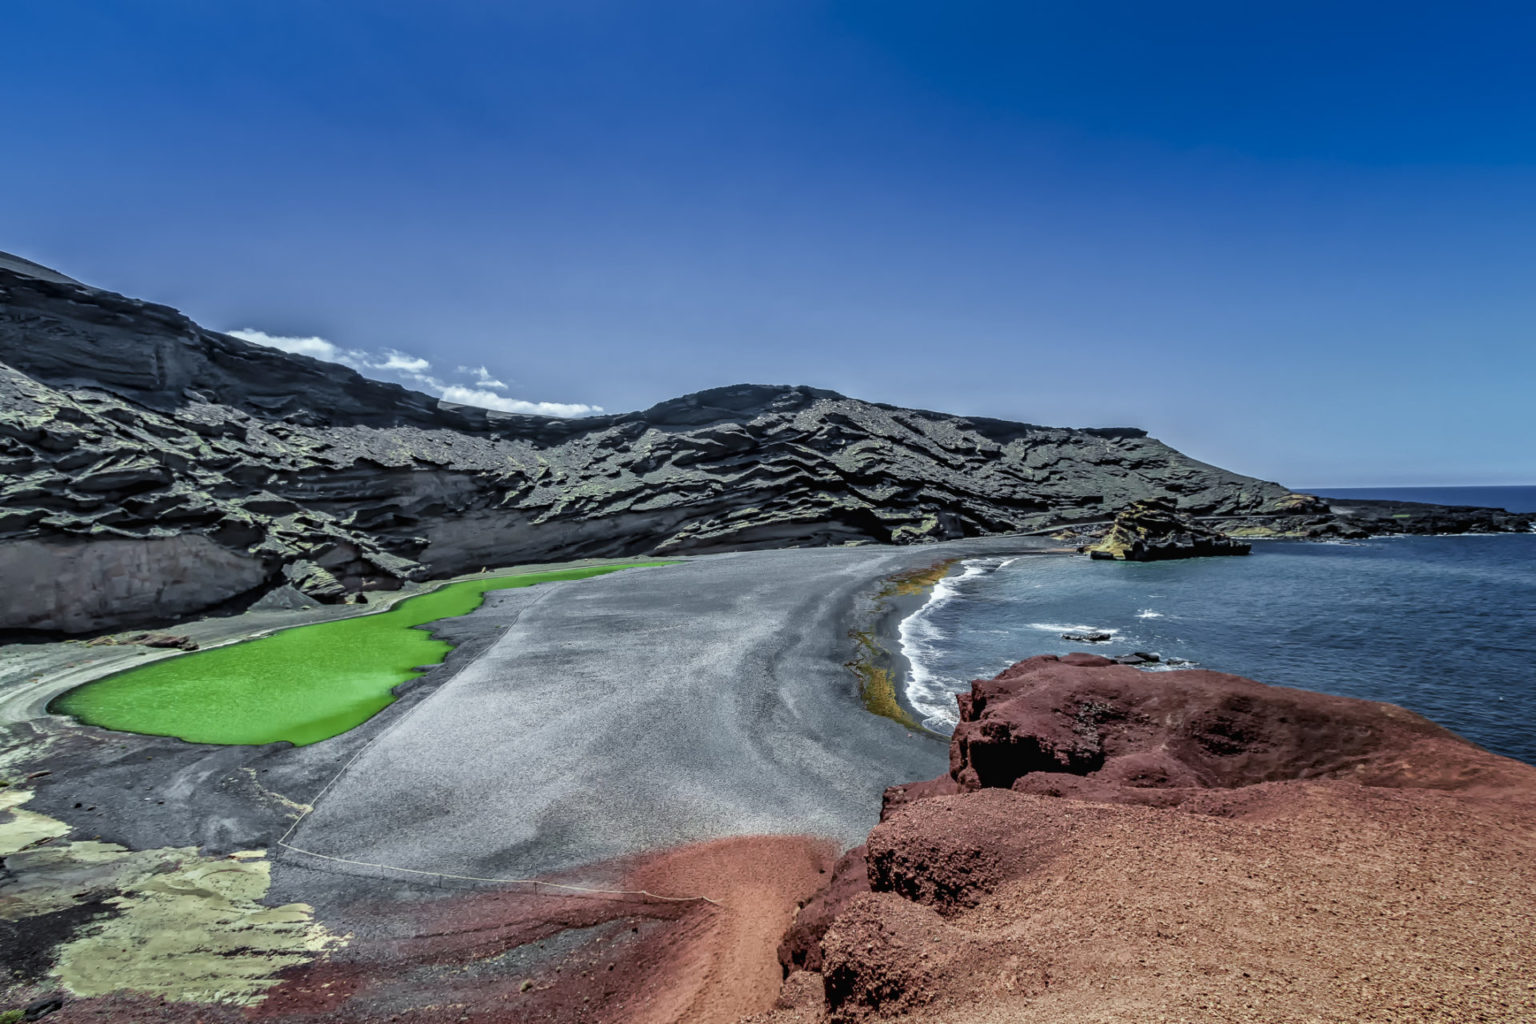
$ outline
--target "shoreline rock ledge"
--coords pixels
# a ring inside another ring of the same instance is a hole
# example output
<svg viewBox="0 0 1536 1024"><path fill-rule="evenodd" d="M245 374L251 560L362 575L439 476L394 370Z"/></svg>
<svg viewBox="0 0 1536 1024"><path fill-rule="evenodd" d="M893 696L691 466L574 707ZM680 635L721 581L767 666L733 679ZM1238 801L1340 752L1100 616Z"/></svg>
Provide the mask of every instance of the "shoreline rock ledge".
<svg viewBox="0 0 1536 1024"><path fill-rule="evenodd" d="M1101 539L1079 549L1095 560L1148 561L1223 555L1248 555L1252 546L1202 524L1190 516L1182 513L1170 502L1158 499L1146 499L1131 504L1118 513L1112 525ZM1311 496L1294 495L1301 500L1319 501Z"/></svg>
<svg viewBox="0 0 1536 1024"><path fill-rule="evenodd" d="M755 1019L766 1024L818 1021L1255 1021L1522 1021L1536 1018L1536 767L1492 754L1399 707L1273 686L1200 669L1154 676L1081 652L1028 659L962 694L948 776L887 790L879 826L838 862L826 886L803 906L779 950L786 978L776 1011Z"/></svg>

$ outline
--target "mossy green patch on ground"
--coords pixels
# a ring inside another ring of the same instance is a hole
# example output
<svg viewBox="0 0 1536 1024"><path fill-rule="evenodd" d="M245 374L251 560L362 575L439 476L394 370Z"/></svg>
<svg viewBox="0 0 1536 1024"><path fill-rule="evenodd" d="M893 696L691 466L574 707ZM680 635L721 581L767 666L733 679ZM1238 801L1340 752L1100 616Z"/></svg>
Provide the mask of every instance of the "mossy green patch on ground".
<svg viewBox="0 0 1536 1024"><path fill-rule="evenodd" d="M861 701L869 712L891 719L909 729L922 732L927 730L901 702L897 695L898 679L891 666L891 655L882 646L873 629L851 631L849 635L856 645L857 655L847 665L858 678ZM874 600L874 609L877 616L890 613L890 598L924 595L948 574L956 559L946 559L928 567L903 571L887 578Z"/></svg>
<svg viewBox="0 0 1536 1024"><path fill-rule="evenodd" d="M285 740L301 747L340 734L365 721L394 701L393 688L421 674L420 667L440 663L453 646L415 627L475 610L487 591L525 587L546 582L578 580L636 566L670 564L649 562L585 567L461 581L403 601L387 612L291 628L259 639L171 658L89 683L55 699L48 710L73 716L88 724L123 731L178 737L192 742L253 745Z"/></svg>
<svg viewBox="0 0 1536 1024"><path fill-rule="evenodd" d="M878 597L882 599L892 596L905 596L925 594L950 572L952 566L958 559L952 558L934 563L931 567L905 571L889 577Z"/></svg>
<svg viewBox="0 0 1536 1024"><path fill-rule="evenodd" d="M884 663L890 657L880 646L870 631L854 631L849 634L858 647L858 654L848 665L859 679L860 698L866 709L872 713L888 718L912 730L923 731L923 725L902 706L896 694L896 680L891 669Z"/></svg>

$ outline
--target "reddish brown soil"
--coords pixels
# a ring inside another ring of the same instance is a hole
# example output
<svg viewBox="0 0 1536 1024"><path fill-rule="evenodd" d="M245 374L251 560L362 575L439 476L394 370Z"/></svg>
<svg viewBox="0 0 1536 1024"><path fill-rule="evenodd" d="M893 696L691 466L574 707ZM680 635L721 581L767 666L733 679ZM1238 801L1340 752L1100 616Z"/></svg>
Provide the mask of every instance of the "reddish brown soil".
<svg viewBox="0 0 1536 1024"><path fill-rule="evenodd" d="M1146 674L1090 656L1030 660L972 688L952 749L952 775L891 790L869 842L837 861L823 844L801 837L751 837L683 847L605 869L618 887L710 895L721 904L536 892L401 893L381 882L378 899L346 911L358 937L327 961L292 970L262 1005L245 1011L117 998L73 1001L49 1020L304 1024L372 1022L715 1022L747 1018L766 1024L884 1019L954 1024L1164 1022L1536 1022L1536 768L1494 756L1403 710L1201 672Z"/></svg>
<svg viewBox="0 0 1536 1024"><path fill-rule="evenodd" d="M669 894L704 894L719 902L668 902L641 897L559 894L555 890L401 894L382 882L378 899L351 908L346 916L361 936L329 959L289 971L263 1003L247 1009L141 1000L128 995L71 1001L48 1021L67 1024L102 1020L218 1024L253 1020L282 1024L355 1024L379 1022L506 1024L513 1022L632 1022L636 1024L730 1022L773 1006L782 976L774 951L796 910L825 880L837 851L823 841L795 835L730 839L681 847L607 869L615 887Z"/></svg>
<svg viewBox="0 0 1536 1024"><path fill-rule="evenodd" d="M769 1022L889 1019L947 1022L1358 1021L1536 1021L1536 768L1489 754L1399 708L1276 688L1214 673L1145 674L1084 655L1067 661L1035 658L972 688L952 750L953 775L947 782L895 792L868 843L866 893L843 879L807 907L831 922L821 940L822 974L793 973ZM786 962L815 938L802 927L785 943Z"/></svg>

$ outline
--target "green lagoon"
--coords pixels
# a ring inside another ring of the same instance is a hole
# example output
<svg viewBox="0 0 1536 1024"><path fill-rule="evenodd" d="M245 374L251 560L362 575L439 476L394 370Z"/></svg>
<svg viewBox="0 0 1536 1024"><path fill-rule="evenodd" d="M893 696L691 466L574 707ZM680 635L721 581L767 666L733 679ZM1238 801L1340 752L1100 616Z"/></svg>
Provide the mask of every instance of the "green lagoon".
<svg viewBox="0 0 1536 1024"><path fill-rule="evenodd" d="M453 646L417 627L437 620L466 614L479 607L488 591L583 579L633 567L671 564L664 561L585 567L461 581L402 601L386 612L289 628L262 638L166 659L86 684L56 698L48 709L107 729L175 737L199 743L256 745L285 740L302 747L355 728L394 701L393 688L422 674L418 667L442 662Z"/></svg>

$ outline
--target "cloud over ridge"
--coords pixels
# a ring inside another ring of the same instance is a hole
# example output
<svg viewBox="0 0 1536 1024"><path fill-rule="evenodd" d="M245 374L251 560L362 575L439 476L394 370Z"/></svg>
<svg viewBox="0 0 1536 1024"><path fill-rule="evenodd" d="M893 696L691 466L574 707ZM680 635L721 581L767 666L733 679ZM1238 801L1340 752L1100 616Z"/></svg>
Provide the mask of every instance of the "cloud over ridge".
<svg viewBox="0 0 1536 1024"><path fill-rule="evenodd" d="M446 382L431 374L431 363L427 359L394 349L372 352L361 349L347 349L318 336L281 336L250 328L226 331L232 337L268 348L339 364L373 377L390 376L436 395L441 401L518 414L570 418L602 413L602 407L588 404L533 401L512 398L497 392L509 389L507 383L495 377L487 367L459 366L456 372L473 378L467 382Z"/></svg>

